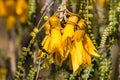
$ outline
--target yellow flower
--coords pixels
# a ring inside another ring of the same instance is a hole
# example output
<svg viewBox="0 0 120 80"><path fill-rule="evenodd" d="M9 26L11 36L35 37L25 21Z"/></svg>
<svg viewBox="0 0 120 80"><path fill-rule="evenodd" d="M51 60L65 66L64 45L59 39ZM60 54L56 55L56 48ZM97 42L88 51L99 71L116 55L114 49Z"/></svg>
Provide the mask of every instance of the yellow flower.
<svg viewBox="0 0 120 80"><path fill-rule="evenodd" d="M23 23L25 23L27 20L28 9L28 5L26 1L27 0L17 0L16 7L16 13L19 17L20 15L20 21Z"/></svg>
<svg viewBox="0 0 120 80"><path fill-rule="evenodd" d="M50 53L50 56L49 61L48 59L46 63L48 63L51 58L52 60L52 56L55 55L55 58L54 59L57 65L58 64L60 67L62 64L63 60L62 60L64 56L63 55L63 48L61 42L61 30L60 32L61 27L60 20L55 16L51 16L53 17L50 17L49 21L50 22L45 25L46 35L42 42L43 49L44 49ZM46 53L42 52L42 56L43 55Z"/></svg>
<svg viewBox="0 0 120 80"><path fill-rule="evenodd" d="M15 8L16 4L15 6L15 0L6 0L5 3L7 11L7 14L10 15L14 15L15 13Z"/></svg>
<svg viewBox="0 0 120 80"><path fill-rule="evenodd" d="M55 17L57 16L52 16L51 18L50 16L49 22L46 23L45 28L46 32L45 30L46 35L42 42L42 45L44 49L50 53L49 59L45 62L47 65L48 66L51 59L53 59L57 65L62 66L63 61L64 61L68 58L70 62L69 64L71 69L75 72L78 73L84 66L86 63L89 66L91 66L91 58L92 56L99 57L101 56L97 53L97 50L93 44L91 40L86 32L86 26L87 26L84 19L80 19L79 23L78 21L78 17L76 16L70 16L67 20L67 22L64 28L62 28L61 29L61 23L60 22L59 18ZM41 56L42 58L45 54L46 53L42 52ZM62 33L61 30L62 29L63 31Z"/></svg>
<svg viewBox="0 0 120 80"><path fill-rule="evenodd" d="M50 40L50 24L47 22L45 25L45 30L46 34L43 40L42 41L41 45L42 45L44 50L48 51ZM45 52L41 52L39 58L40 56L40 58L45 56L47 54Z"/></svg>
<svg viewBox="0 0 120 80"><path fill-rule="evenodd" d="M7 30L11 30L14 26L15 27L16 22L16 18L14 16L10 16L7 18L6 25Z"/></svg>
<svg viewBox="0 0 120 80"><path fill-rule="evenodd" d="M85 21L84 19L80 19L79 23L78 21L78 25L77 28L78 26L77 31L76 29L72 38L71 44L69 48L70 48L70 53L71 57L72 67L74 72L78 73L80 69L81 71L82 67L83 66L86 64L89 66L91 66L91 58L92 56L99 57L101 56L96 52L97 50L93 44L89 37L85 31L86 29L85 30L86 26Z"/></svg>
<svg viewBox="0 0 120 80"><path fill-rule="evenodd" d="M6 16L7 14L5 3L4 4L3 0L0 0L0 17Z"/></svg>
<svg viewBox="0 0 120 80"><path fill-rule="evenodd" d="M28 6L26 0L17 0L16 7L16 13L17 15L21 15L25 13L28 9Z"/></svg>
<svg viewBox="0 0 120 80"><path fill-rule="evenodd" d="M76 24L78 20L78 17L76 16L70 16L67 20L67 22L64 28L63 27L63 31L62 35L63 33L62 38L62 43L61 41L63 48L64 46L64 56L65 56L64 60L68 57L69 51L68 47L71 43L72 38L74 34L75 23Z"/></svg>

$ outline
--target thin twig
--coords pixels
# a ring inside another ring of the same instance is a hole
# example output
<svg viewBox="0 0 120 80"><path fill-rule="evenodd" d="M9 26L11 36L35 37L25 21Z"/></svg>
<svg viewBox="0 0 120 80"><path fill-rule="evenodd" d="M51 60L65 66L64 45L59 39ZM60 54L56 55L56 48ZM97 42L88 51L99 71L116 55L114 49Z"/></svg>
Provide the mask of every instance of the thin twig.
<svg viewBox="0 0 120 80"><path fill-rule="evenodd" d="M40 13L43 13L46 9L48 6L50 2L50 0L46 0L45 4L40 11Z"/></svg>
<svg viewBox="0 0 120 80"><path fill-rule="evenodd" d="M59 16L61 19L60 20L61 22L64 17L63 16L67 14L65 14L66 6L66 0L62 0L62 3L60 7L60 10L64 10L63 11L62 13L61 11ZM62 19L62 17L63 17L63 18Z"/></svg>
<svg viewBox="0 0 120 80"><path fill-rule="evenodd" d="M71 12L67 9L66 8L66 12L70 15L78 16L79 18L81 17L77 14Z"/></svg>
<svg viewBox="0 0 120 80"><path fill-rule="evenodd" d="M38 65L37 70L36 79L34 80L38 80L40 68L41 63L42 64L52 56L50 54L50 56L41 61L40 59ZM47 56L47 55L46 54L46 56Z"/></svg>
<svg viewBox="0 0 120 80"><path fill-rule="evenodd" d="M38 23L36 27L40 27L39 26L43 18L47 12L47 11L50 12L47 10L51 10L49 8L53 5L55 1L52 1L49 6L48 6L46 10L43 14Z"/></svg>

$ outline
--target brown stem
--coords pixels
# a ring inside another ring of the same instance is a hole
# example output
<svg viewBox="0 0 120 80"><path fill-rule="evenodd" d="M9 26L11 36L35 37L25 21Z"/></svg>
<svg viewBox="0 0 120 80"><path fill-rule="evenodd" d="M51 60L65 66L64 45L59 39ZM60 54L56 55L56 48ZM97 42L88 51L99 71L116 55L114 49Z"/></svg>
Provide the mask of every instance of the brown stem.
<svg viewBox="0 0 120 80"><path fill-rule="evenodd" d="M15 49L15 40L14 42L15 38L14 40L15 34L14 30L11 30L9 35L9 39L8 50L8 54L10 58L11 69L13 76L15 74L16 70L16 62Z"/></svg>

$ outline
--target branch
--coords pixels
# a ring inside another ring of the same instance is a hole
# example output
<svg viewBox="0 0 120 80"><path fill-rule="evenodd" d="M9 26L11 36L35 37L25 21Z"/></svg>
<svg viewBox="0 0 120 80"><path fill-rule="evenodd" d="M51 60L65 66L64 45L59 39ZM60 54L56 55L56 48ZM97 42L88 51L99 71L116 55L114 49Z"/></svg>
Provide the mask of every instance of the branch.
<svg viewBox="0 0 120 80"><path fill-rule="evenodd" d="M55 1L52 1L48 7L47 7L45 12L44 12L37 25L38 28L42 20L45 15L50 9L51 6L53 5Z"/></svg>

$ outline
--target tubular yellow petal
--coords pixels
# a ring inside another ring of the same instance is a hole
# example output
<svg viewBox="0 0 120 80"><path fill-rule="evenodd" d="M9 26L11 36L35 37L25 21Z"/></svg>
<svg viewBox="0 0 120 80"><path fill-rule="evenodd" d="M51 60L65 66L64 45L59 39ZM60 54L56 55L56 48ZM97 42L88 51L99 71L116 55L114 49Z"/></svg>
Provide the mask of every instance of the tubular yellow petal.
<svg viewBox="0 0 120 80"><path fill-rule="evenodd" d="M61 34L59 30L57 29L52 29L51 32L51 34L50 38L51 36L50 40L49 51L51 53L53 53L57 50L59 50L57 49L62 47L61 42ZM63 57L63 51L60 52L62 52L61 54Z"/></svg>
<svg viewBox="0 0 120 80"><path fill-rule="evenodd" d="M74 33L74 34L72 38L72 40L75 40L79 41L84 37L85 31L86 30L76 30Z"/></svg>
<svg viewBox="0 0 120 80"><path fill-rule="evenodd" d="M86 64L86 59L83 46L82 40L78 42L76 40L76 46L80 49L78 49L82 55L82 57L83 63L81 64Z"/></svg>
<svg viewBox="0 0 120 80"><path fill-rule="evenodd" d="M63 60L61 54L57 53L55 55L55 59L54 60L57 65L62 66Z"/></svg>
<svg viewBox="0 0 120 80"><path fill-rule="evenodd" d="M94 50L98 50L96 48L89 37L88 34L85 34L85 39L89 47L93 49Z"/></svg>
<svg viewBox="0 0 120 80"><path fill-rule="evenodd" d="M43 45L43 49L48 50L49 45L50 41L50 37L48 37L45 41L45 43Z"/></svg>
<svg viewBox="0 0 120 80"><path fill-rule="evenodd" d="M43 45L43 50L44 48L47 52L48 50L50 41L50 37L47 37ZM41 57L42 57L47 53L43 52L42 52L40 56Z"/></svg>
<svg viewBox="0 0 120 80"><path fill-rule="evenodd" d="M51 54L56 52L62 55L61 56L63 56L63 49L61 44L61 35L59 35L60 33L59 32L57 33L57 31L56 30L54 35L53 36L51 31L51 39L50 40L49 50L48 50ZM51 30L54 31L54 30ZM53 32L54 33L54 32ZM59 34L58 33L59 33Z"/></svg>
<svg viewBox="0 0 120 80"><path fill-rule="evenodd" d="M58 18L54 16L52 16L49 20L50 24L52 29L51 28L50 42L49 48L48 51L52 54L56 52L61 54L62 57L63 55L63 50L61 42L61 34L60 30L61 26L60 22Z"/></svg>
<svg viewBox="0 0 120 80"><path fill-rule="evenodd" d="M46 41L50 36L50 25L51 24L47 23L45 25L45 30L46 34L45 32L46 35L42 41L42 44L41 42L42 46L43 46Z"/></svg>
<svg viewBox="0 0 120 80"><path fill-rule="evenodd" d="M86 62L90 67L91 65L91 55L85 51L84 53L86 58Z"/></svg>
<svg viewBox="0 0 120 80"><path fill-rule="evenodd" d="M94 50L90 50L88 51L89 53L90 54L96 57L100 57L100 55L96 52Z"/></svg>
<svg viewBox="0 0 120 80"><path fill-rule="evenodd" d="M61 29L61 27L60 20L55 16L51 16L53 17L50 17L49 21L52 28Z"/></svg>
<svg viewBox="0 0 120 80"><path fill-rule="evenodd" d="M81 52L80 51L79 47L76 45L79 45L75 42L73 46L72 45L72 49L70 49L71 58L73 69L74 72L76 72L80 66L80 64L81 66L83 62L81 61L83 60L82 56L83 56ZM81 46L80 44L79 46Z"/></svg>
<svg viewBox="0 0 120 80"><path fill-rule="evenodd" d="M87 26L84 19L80 19L78 23L78 27L81 29L84 29L85 31L86 26Z"/></svg>
<svg viewBox="0 0 120 80"><path fill-rule="evenodd" d="M66 60L69 54L70 50L68 48L65 53L63 61L64 60Z"/></svg>
<svg viewBox="0 0 120 80"><path fill-rule="evenodd" d="M91 63L91 56L84 48L83 42L82 41L78 41L80 42L77 42L77 44L81 53L82 53L83 63L84 64L86 64L87 63L90 67Z"/></svg>
<svg viewBox="0 0 120 80"><path fill-rule="evenodd" d="M46 35L42 41L41 45L43 46L48 38L48 35L47 37Z"/></svg>
<svg viewBox="0 0 120 80"><path fill-rule="evenodd" d="M72 37L74 33L74 26L75 26L75 24L73 24L73 23L77 23L78 20L78 17L77 16L71 16L68 18L67 24L65 25L65 28L63 29L63 36L62 36L63 43L65 39L68 37ZM74 22L72 23L72 22Z"/></svg>
<svg viewBox="0 0 120 80"><path fill-rule="evenodd" d="M78 57L75 51L77 51L73 48L70 52L71 52L71 57L73 69L74 73L79 67L78 60Z"/></svg>
<svg viewBox="0 0 120 80"><path fill-rule="evenodd" d="M84 43L84 47L87 52L92 55L96 57L100 57L101 56L97 53L96 52L97 50L91 40L86 33L84 39L85 39L83 43Z"/></svg>
<svg viewBox="0 0 120 80"><path fill-rule="evenodd" d="M46 35L50 34L50 24L47 22L45 25L45 33Z"/></svg>

